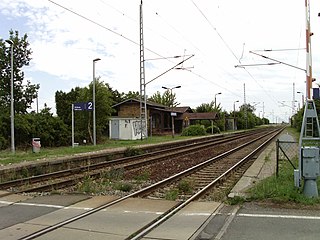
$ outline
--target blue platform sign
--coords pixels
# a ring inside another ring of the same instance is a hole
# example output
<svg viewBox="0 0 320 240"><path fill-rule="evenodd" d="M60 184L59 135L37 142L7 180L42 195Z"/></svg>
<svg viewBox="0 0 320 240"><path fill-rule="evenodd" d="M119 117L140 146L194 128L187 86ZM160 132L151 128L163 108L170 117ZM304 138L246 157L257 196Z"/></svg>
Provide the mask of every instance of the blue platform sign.
<svg viewBox="0 0 320 240"><path fill-rule="evenodd" d="M93 109L93 103L91 102L80 102L78 103L74 103L74 111L92 111Z"/></svg>

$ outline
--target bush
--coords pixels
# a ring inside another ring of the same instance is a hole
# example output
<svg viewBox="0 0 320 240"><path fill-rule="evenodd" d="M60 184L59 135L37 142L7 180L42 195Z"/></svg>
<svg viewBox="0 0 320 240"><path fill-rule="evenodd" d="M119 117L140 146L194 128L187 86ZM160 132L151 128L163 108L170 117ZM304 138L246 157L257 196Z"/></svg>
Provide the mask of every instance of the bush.
<svg viewBox="0 0 320 240"><path fill-rule="evenodd" d="M199 125L192 125L187 128L185 128L182 132L182 136L201 136L206 135L206 131L204 127L205 126Z"/></svg>
<svg viewBox="0 0 320 240"><path fill-rule="evenodd" d="M218 126L214 125L209 127L206 129L206 132L210 134L213 133L220 133L220 130ZM213 132L212 130L213 128Z"/></svg>
<svg viewBox="0 0 320 240"><path fill-rule="evenodd" d="M3 137L1 135L0 138L0 150L6 149L9 145L9 141Z"/></svg>

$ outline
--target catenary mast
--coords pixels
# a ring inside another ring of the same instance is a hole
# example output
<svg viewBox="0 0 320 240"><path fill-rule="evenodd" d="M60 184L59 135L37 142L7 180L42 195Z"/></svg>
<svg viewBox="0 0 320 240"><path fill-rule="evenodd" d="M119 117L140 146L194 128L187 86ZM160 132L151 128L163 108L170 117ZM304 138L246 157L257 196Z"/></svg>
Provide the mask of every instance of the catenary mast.
<svg viewBox="0 0 320 240"><path fill-rule="evenodd" d="M145 67L144 52L144 48L143 27L143 14L142 7L143 3L142 0L141 0L140 9L140 114L141 140L145 137L147 137L147 120L146 99L146 92L145 73Z"/></svg>

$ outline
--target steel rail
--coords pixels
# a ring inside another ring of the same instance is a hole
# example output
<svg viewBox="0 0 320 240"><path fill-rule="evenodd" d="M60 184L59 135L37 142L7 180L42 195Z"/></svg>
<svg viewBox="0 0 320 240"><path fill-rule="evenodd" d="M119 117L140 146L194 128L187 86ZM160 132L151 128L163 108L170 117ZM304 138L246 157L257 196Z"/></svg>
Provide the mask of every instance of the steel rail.
<svg viewBox="0 0 320 240"><path fill-rule="evenodd" d="M149 164L157 160L162 159L165 157L175 156L184 153L184 154L190 152L198 150L219 144L224 143L229 141L231 139L224 139L217 142L209 143L205 143L198 146L190 145L190 149L181 149L173 153L167 153L165 150L165 155L156 156L155 158L144 160L140 162L135 163L131 163L127 165L120 165L114 169L119 169L124 168L122 169L128 170L137 168L141 166L145 166L145 164ZM72 186L82 180L84 176L83 174L78 174L78 176L74 176L70 179L53 182L48 183L50 184L30 188L21 190L15 193L31 192L48 191L55 189L59 189ZM101 172L92 172L84 175L95 178L96 176L100 176ZM236 151L249 144L252 142L248 142L247 144L238 146L239 147L232 150ZM211 161L207 161L203 162L204 166ZM89 170L92 171L97 170L96 168ZM88 170L88 168L84 167L84 170ZM221 157L224 155L217 155ZM193 170L196 171L197 167ZM188 174L188 171L185 173ZM231 153L234 151L229 152ZM227 153L228 155L228 152L224 152Z"/></svg>
<svg viewBox="0 0 320 240"><path fill-rule="evenodd" d="M225 157L238 150L268 135L275 132L279 132L279 128L270 133L266 134L239 146L222 154L219 155L199 164L181 172L167 178L144 188L120 198L97 207L86 212L70 218L48 227L38 231L26 236L19 238L19 240L29 240L34 239L68 224L88 216L93 214L99 211L111 206L123 201L131 197L135 197L144 196L149 193L162 186L178 179L184 176L193 172L197 169L199 169L208 164L212 162L217 160L217 159ZM178 207L180 210L179 206L183 204L185 206L184 202L181 202ZM198 191L197 196L201 195ZM195 197L191 198L195 200ZM145 228L149 229L150 227ZM283 130L282 128L280 132ZM190 201L187 202L190 203ZM220 179L223 177L219 178Z"/></svg>
<svg viewBox="0 0 320 240"><path fill-rule="evenodd" d="M230 139L239 139L250 136L258 133L254 132L250 132L239 136L227 136L222 139L214 139L209 142L192 143L187 145L179 146L168 149L155 151L150 153L146 153L138 156L127 157L118 159L111 160L106 162L97 163L85 166L78 167L70 169L62 170L50 173L33 176L9 181L0 183L0 189L4 189L8 188L12 186L21 186L25 184L32 184L43 181L47 180L51 180L55 178L66 177L72 174L76 174L81 173L85 171L92 171L116 165L121 165L118 167L123 167L128 168L127 165L123 165L128 163L131 165L129 168L135 168L150 162L155 161L164 157L163 154L166 154L166 157L170 157L175 156L197 150L201 150L201 149L230 141ZM144 159L139 163L129 163L138 159ZM50 189L49 185L47 188L40 188L37 190L45 190ZM155 157L148 160L147 157L152 157L155 156ZM30 192L31 190L25 190ZM75 179L77 182L78 178ZM56 185L59 186L59 184Z"/></svg>
<svg viewBox="0 0 320 240"><path fill-rule="evenodd" d="M164 215L158 218L158 220L154 222L149 226L145 228L141 231L132 235L135 235L132 237L126 238L126 240L136 240L140 239L145 236L154 229L167 220L182 209L195 200L199 198L215 185L224 178L240 166L258 152L268 144L278 133L277 131L277 133L269 138L263 143L242 159L210 183L208 184L196 193L176 207L175 207Z"/></svg>

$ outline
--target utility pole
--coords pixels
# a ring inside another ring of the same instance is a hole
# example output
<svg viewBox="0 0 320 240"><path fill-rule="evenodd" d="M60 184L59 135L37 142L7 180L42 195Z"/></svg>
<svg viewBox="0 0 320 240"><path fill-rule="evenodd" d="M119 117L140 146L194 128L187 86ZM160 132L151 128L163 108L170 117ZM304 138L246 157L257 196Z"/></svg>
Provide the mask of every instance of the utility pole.
<svg viewBox="0 0 320 240"><path fill-rule="evenodd" d="M312 68L311 49L311 38L310 38L313 34L310 29L310 4L309 0L305 0L306 22L306 95L307 99L311 99L311 93L310 93L312 86Z"/></svg>

